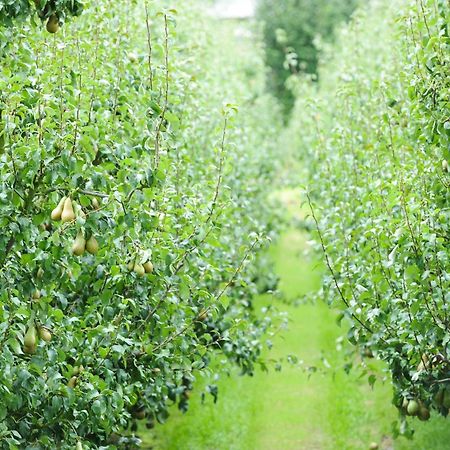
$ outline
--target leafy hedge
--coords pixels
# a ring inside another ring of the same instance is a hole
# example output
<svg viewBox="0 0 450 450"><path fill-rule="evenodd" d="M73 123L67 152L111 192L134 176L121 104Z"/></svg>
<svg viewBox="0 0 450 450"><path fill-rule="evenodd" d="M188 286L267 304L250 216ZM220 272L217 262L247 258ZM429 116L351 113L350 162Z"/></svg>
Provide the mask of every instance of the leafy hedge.
<svg viewBox="0 0 450 450"><path fill-rule="evenodd" d="M0 331L0 448L127 448L136 445L136 420L145 418L149 426L168 417L168 405L174 402L187 409L189 390L198 371L207 370L212 351L218 352L249 375L259 362L263 339L273 326L274 314L257 315L251 301L254 294L276 287L262 252L267 238L276 232L277 222L267 198L276 166L272 160L277 124L277 109L270 98L263 95L262 63L259 53L245 61L224 44L219 53L218 26L202 16L199 1L183 1L179 11L163 9L164 2L104 1L93 2L82 15L51 35L30 19L0 29L1 52L0 79Z"/></svg>
<svg viewBox="0 0 450 450"><path fill-rule="evenodd" d="M286 86L286 82L292 73L302 72L312 74L316 73L319 55L319 46L315 39L319 37L327 42L332 41L335 27L346 21L354 10L359 0L285 0L281 1L265 0L258 0L257 16L263 23L263 36L266 49L266 63L270 70L268 81L269 88L274 92L281 101L286 112L291 111L295 99L291 92Z"/></svg>
<svg viewBox="0 0 450 450"><path fill-rule="evenodd" d="M34 18L35 14L43 21L48 19L53 16L60 22L64 20L66 16L77 16L81 14L83 9L83 2L80 0L2 0L0 7L0 24L11 26L16 20L22 20L29 17Z"/></svg>
<svg viewBox="0 0 450 450"><path fill-rule="evenodd" d="M393 401L402 415L416 415L426 421L432 412L447 415L450 407L450 225L449 195L450 179L448 161L450 157L450 108L448 95L450 87L450 8L446 0L392 1L376 0L357 13L350 26L340 33L338 43L328 50L321 65L319 88L306 81L297 84L298 101L289 130L294 147L309 161L311 180L309 198L319 234L318 241L324 252L329 271L326 286L330 303L342 310L342 316L349 325L348 338L361 349L362 355L376 357L386 361L391 372L395 391ZM402 420L401 432L408 433L406 421Z"/></svg>

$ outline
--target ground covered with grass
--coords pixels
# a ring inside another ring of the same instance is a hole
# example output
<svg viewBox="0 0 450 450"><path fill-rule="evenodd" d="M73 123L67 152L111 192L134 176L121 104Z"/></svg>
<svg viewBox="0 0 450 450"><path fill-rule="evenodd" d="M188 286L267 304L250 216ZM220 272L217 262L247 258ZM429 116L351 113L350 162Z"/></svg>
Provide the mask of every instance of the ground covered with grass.
<svg viewBox="0 0 450 450"><path fill-rule="evenodd" d="M260 371L252 378L242 377L235 373L218 380L219 399L216 405L209 396L202 405L201 392L206 380L198 380L191 397L189 410L185 415L174 408L172 417L167 424L158 426L149 432L143 430L144 448L200 450L205 449L229 450L264 449L364 449L374 442L381 448L437 450L448 448L449 431L444 432L446 419L434 418L428 423L417 423L415 443L401 438L395 441L391 438L391 425L398 415L391 403L391 387L388 380L383 384L381 367L371 359L370 369L380 377L372 390L367 381L367 376L361 377L360 371L352 371L348 374L342 369L346 362L345 351L341 346L342 329L337 325L335 314L321 301L279 306L289 313L289 329L279 335L269 356L274 359L283 358L291 354L300 357L299 365L285 364L280 372L272 370L267 373ZM288 300L293 300L319 289L321 270L317 260L305 254L307 247L306 235L296 229L290 229L271 250L281 282L281 288ZM260 297L261 307L273 299ZM311 372L310 367L316 367L318 372Z"/></svg>

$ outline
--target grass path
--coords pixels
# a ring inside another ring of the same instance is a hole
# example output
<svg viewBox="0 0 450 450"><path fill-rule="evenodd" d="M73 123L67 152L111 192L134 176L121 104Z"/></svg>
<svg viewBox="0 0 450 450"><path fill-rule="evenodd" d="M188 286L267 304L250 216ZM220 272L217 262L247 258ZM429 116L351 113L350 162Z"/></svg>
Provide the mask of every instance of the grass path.
<svg viewBox="0 0 450 450"><path fill-rule="evenodd" d="M147 448L154 444L157 449L216 450L287 449L368 448L368 443L379 437L379 429L370 423L377 418L372 417L370 403L384 404L389 388L377 390L375 395L369 391L365 383L343 373L323 375L317 373L310 376L299 368L287 366L280 372L258 373L252 378L233 376L219 380L219 402L215 405L209 400L206 405L201 405L200 396L193 393L190 410L184 415L176 411L167 424L156 429L156 443L150 435ZM291 320L290 329L277 339L274 351L269 355L276 358L290 354L300 355L306 366L320 364L320 356L322 351L329 362L340 364L340 355L336 350L336 338L342 333L335 323L334 315L325 304L317 303L316 305L286 306ZM281 278L281 288L290 299L306 293L314 291L320 286L320 272L314 269L315 263L304 256L305 239L299 232L292 230L284 235L280 242L273 250L277 271ZM261 297L261 303L267 302L267 298ZM364 387L355 390L355 384ZM367 409L366 413L361 414L361 410Z"/></svg>
<svg viewBox="0 0 450 450"><path fill-rule="evenodd" d="M353 371L348 376L342 369L308 375L304 370L289 366L279 372L257 373L251 378L235 375L218 380L219 400L215 405L210 399L202 406L199 392L203 381L198 379L198 387L193 392L190 409L185 415L175 410L168 423L142 435L146 449L169 450L313 450L368 449L371 442L377 442L381 449L397 449L445 450L449 448L450 432L444 419L435 419L425 424L417 424L418 436L414 443L401 439L393 443L388 436L397 411L390 405L391 389L388 383L377 382L373 390L369 388L366 378L359 378ZM315 304L305 304L298 307L285 306L291 319L289 330L279 337L270 356L279 357L294 353L303 360L305 366L321 365L320 358L321 353L332 367L342 367L344 360L343 352L336 349L336 341L343 332L336 324L334 313L324 304L319 301ZM273 249L277 272L281 277L281 288L290 299L317 290L320 284L320 272L314 268L317 264L303 255L306 244L305 237L296 230L288 231ZM261 307L268 299L260 297ZM376 362L373 370L380 372Z"/></svg>

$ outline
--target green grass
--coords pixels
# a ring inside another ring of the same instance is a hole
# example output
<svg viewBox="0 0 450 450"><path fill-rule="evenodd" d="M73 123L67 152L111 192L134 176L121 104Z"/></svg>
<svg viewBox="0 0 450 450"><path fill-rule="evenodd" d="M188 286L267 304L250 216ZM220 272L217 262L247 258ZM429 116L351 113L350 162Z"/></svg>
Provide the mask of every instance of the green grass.
<svg viewBox="0 0 450 450"><path fill-rule="evenodd" d="M355 371L347 375L341 368L345 361L343 351L337 351L337 340L345 331L337 326L334 313L320 301L315 304L303 304L298 307L285 305L291 320L289 330L278 337L269 356L277 358L293 353L301 358L304 367L313 366L324 367L320 359L322 354L332 367L327 373L318 372L310 375L299 367L285 366L281 372L258 373L253 377L242 377L235 373L218 381L220 399L216 405L209 399L202 406L199 392L205 381L199 380L191 398L189 412L183 414L174 409L168 424L158 426L151 432L143 432L144 448L162 450L206 450L347 449L367 449L371 442L377 442L381 448L403 450L411 449L442 450L450 448L450 432L443 418L432 419L429 423L415 423L417 434L414 444L402 438L394 442L389 438L392 422L398 417L395 408L390 404L391 388L388 382L377 381L373 390L368 385L366 377L360 378ZM281 288L289 298L293 299L303 294L316 291L320 285L320 270L316 269L317 263L302 254L307 245L304 238L298 231L290 230L272 250L278 273L281 277ZM373 370L381 376L380 364L373 361ZM263 295L260 300L261 306L268 301Z"/></svg>

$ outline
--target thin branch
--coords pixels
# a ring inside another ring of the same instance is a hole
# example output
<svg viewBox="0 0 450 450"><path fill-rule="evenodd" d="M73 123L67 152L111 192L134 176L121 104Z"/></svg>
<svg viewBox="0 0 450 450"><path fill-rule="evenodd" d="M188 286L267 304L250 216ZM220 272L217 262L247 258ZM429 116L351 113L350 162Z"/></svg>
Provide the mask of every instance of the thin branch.
<svg viewBox="0 0 450 450"><path fill-rule="evenodd" d="M164 42L165 64L165 89L164 102L163 109L161 113L159 122L157 126L156 132L155 147L155 167L157 168L159 165L160 154L161 134L162 127L165 121L165 118L168 106L169 86L169 38L168 19L167 14L164 14Z"/></svg>
<svg viewBox="0 0 450 450"><path fill-rule="evenodd" d="M309 193L306 193L310 208L316 227L317 232L319 237L322 249L325 256L326 264L331 274L336 288L338 292L340 297L345 305L350 311L350 306L348 302L344 296L342 290L340 289L338 281L330 261L319 225L312 203ZM351 316L365 329L373 335L373 330L367 325L358 317L351 311Z"/></svg>
<svg viewBox="0 0 450 450"><path fill-rule="evenodd" d="M223 176L223 171L225 148L225 143L227 126L228 122L227 117L224 120L224 125L222 135L220 151L219 157L218 172L217 182L216 184L214 196L211 206L210 211L205 223L208 224L212 217L216 206L219 194Z"/></svg>
<svg viewBox="0 0 450 450"><path fill-rule="evenodd" d="M146 25L147 33L148 57L149 75L149 82L150 90L153 90L153 80L152 59L152 37L151 32L149 15L148 8L148 2L146 1L144 2L145 8Z"/></svg>

